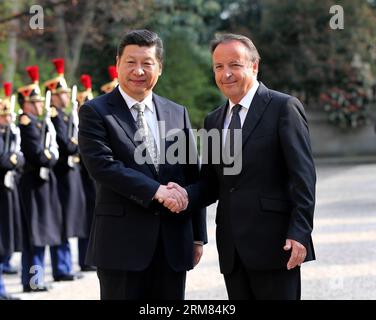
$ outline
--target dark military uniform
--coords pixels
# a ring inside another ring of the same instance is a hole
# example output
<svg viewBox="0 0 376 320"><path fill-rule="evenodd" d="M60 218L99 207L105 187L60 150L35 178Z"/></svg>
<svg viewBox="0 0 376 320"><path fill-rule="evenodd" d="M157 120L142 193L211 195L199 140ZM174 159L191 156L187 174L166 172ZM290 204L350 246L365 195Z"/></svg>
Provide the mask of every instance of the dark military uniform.
<svg viewBox="0 0 376 320"><path fill-rule="evenodd" d="M54 170L58 183L59 196L63 211L64 227L64 237L67 239L71 237L83 237L88 234L87 221L85 206L85 197L80 172L78 149L78 145L76 141L68 136L68 129L71 116L66 116L64 112L60 109L55 109L57 113L51 119L56 129L60 156Z"/></svg>
<svg viewBox="0 0 376 320"><path fill-rule="evenodd" d="M56 246L50 248L53 276L55 281L67 281L74 280L78 276L72 273L72 261L70 247L68 238L73 237L80 237L86 235L87 231L85 212L85 198L80 174L78 150L78 143L75 139L71 139L69 130L72 116L65 116L64 112L61 108L67 107L59 96L62 104L52 108L52 120L57 132L57 141L59 146L60 158L54 170L57 178L59 191L59 199L62 206L64 231L63 236L63 244ZM46 90L50 90L52 94L58 96L64 94L68 94L72 91L67 85L64 75L64 60L60 58L52 60L57 73L56 77L45 82Z"/></svg>
<svg viewBox="0 0 376 320"><path fill-rule="evenodd" d="M78 259L79 265L82 271L91 271L95 270L95 267L92 267L85 264L85 259L88 247L90 231L92 223L94 216L94 212L96 197L96 189L94 180L92 179L83 163L81 161L81 176L85 194L86 206L86 213L87 233L85 236L78 238L78 251L79 255Z"/></svg>
<svg viewBox="0 0 376 320"><path fill-rule="evenodd" d="M81 170L81 174L82 182L84 190L86 203L86 217L87 233L83 236L78 239L78 259L79 265L82 271L93 271L97 268L85 264L85 259L88 247L90 231L94 215L94 211L96 198L96 189L94 181L89 174L83 162L80 162ZM78 92L77 97L78 105L79 107L87 101L93 99L92 87L92 83L90 75L86 74L81 74L80 80L85 90ZM106 84L108 89L109 85Z"/></svg>
<svg viewBox="0 0 376 320"><path fill-rule="evenodd" d="M46 113L43 121L38 119L36 114L42 114L44 97L41 96L39 85L39 73L38 66L30 66L26 69L33 83L18 89L18 101L23 110L19 120L19 125L21 133L21 147L26 161L20 183L21 196L25 210L25 219L29 229L28 247L22 252L22 282L25 292L36 291L45 291L48 289L43 285L44 279L44 253L46 245L52 246L61 244L63 231L62 226L62 212L58 195L57 183L53 168L59 157L55 128ZM48 111L45 105L44 110Z"/></svg>
<svg viewBox="0 0 376 320"><path fill-rule="evenodd" d="M25 163L24 158L20 148L20 132L18 127L13 123L15 119L14 106L15 101L11 95L12 91L12 85L9 81L3 84L4 88L5 98L0 100L0 300L13 298L6 293L5 287L2 278L2 274L9 265L9 260L13 252L22 250L23 240L23 232L24 228L21 202L19 198L18 182L19 176L19 171Z"/></svg>
<svg viewBox="0 0 376 320"><path fill-rule="evenodd" d="M14 252L22 250L23 236L22 209L18 191L19 169L21 169L24 164L24 158L20 150L16 150L15 145L19 137L19 133L14 131L19 129L15 127L9 131L9 143L15 147L11 147L8 151L5 151L5 142L8 128L0 128L0 209L0 257L6 258Z"/></svg>
<svg viewBox="0 0 376 320"><path fill-rule="evenodd" d="M22 281L24 286L28 286L30 276L29 271L31 265L36 265L44 267L44 247L47 245L52 246L61 244L63 237L63 224L62 211L59 199L57 183L53 168L57 161L58 157L55 151L46 153L42 144L42 122L33 116L25 114L21 116L20 124L21 134L21 145L26 161L24 172L20 182L22 197L26 210L26 219L30 232L30 242L32 246L31 252L23 251L23 274ZM40 176L40 171L42 167L48 169L48 180L43 180ZM47 128L46 132L53 133L53 129L52 122ZM57 145L53 146L57 151Z"/></svg>
<svg viewBox="0 0 376 320"><path fill-rule="evenodd" d="M19 198L18 185L19 174L18 171L24 165L24 159L22 154L17 147L19 136L18 128L12 128L12 130L0 127L0 214L0 299L12 299L6 292L2 277L7 259L14 252L22 250L23 238L23 224L21 203ZM9 142L11 147L6 152L5 147L7 130L9 130Z"/></svg>
<svg viewBox="0 0 376 320"><path fill-rule="evenodd" d="M62 205L63 213L65 246L58 248L51 248L51 256L56 256L56 268L54 268L54 278L72 273L72 264L70 254L70 247L67 239L71 237L87 237L88 233L88 227L86 211L85 209L86 205L84 190L81 178L78 151L78 146L76 141L68 136L68 129L73 116L66 116L63 110L59 109L54 109L55 114L52 118L53 123L57 131L57 141L59 146L60 156L59 160L54 170L57 178L58 184L60 201Z"/></svg>
<svg viewBox="0 0 376 320"><path fill-rule="evenodd" d="M57 154L53 152L46 153L42 144L43 140L41 134L42 122L32 115L23 114L20 121L21 139L21 147L25 157L26 161L24 169L24 173L20 181L22 197L26 208L26 218L30 231L30 236L31 244L35 246L57 245L61 243L63 234L62 225L62 212L58 195L57 181L54 173L52 169L57 162ZM40 169L43 167L48 169L48 180L43 180L40 176ZM48 125L46 132L51 132L54 128Z"/></svg>

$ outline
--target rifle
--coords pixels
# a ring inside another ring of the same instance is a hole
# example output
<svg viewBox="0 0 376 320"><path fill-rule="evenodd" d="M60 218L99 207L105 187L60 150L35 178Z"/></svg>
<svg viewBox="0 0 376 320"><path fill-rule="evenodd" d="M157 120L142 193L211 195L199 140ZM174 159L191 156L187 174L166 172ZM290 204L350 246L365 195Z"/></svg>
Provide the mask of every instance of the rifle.
<svg viewBox="0 0 376 320"><path fill-rule="evenodd" d="M11 152L15 152L17 148L13 142L12 144L11 138L12 128L16 119L15 108L15 95L12 95L10 101L10 107L11 121L8 126L7 128L5 142L5 146L4 150L6 153ZM5 175L4 178L4 186L8 188L9 189L13 190L15 185L15 170L8 170ZM20 139L16 135L16 143L20 143Z"/></svg>
<svg viewBox="0 0 376 320"><path fill-rule="evenodd" d="M51 103L51 92L49 89L46 93L45 102L45 112L42 126L41 135L41 142L43 150L45 150L49 148L51 142L51 138L50 134L47 130L47 126L48 126L47 122L50 120L51 112L50 101ZM43 167L41 167L40 170L39 175L41 179L45 180L49 180L49 168Z"/></svg>
<svg viewBox="0 0 376 320"><path fill-rule="evenodd" d="M71 101L72 105L72 109L71 114L72 116L69 122L68 133L68 137L71 139L69 140L73 140L77 141L78 137L78 110L77 91L77 87L75 84L72 88ZM69 155L67 161L69 167L74 168L76 156L72 155Z"/></svg>

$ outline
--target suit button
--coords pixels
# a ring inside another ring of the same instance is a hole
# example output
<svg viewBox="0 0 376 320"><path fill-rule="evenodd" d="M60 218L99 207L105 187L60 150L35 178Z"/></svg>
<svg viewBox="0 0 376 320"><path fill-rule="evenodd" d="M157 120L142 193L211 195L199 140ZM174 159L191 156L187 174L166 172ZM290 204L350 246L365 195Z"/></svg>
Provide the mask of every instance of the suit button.
<svg viewBox="0 0 376 320"><path fill-rule="evenodd" d="M154 214L155 216L159 216L160 214L159 210L158 212L157 210Z"/></svg>
<svg viewBox="0 0 376 320"><path fill-rule="evenodd" d="M235 191L235 188L230 188L229 192L231 193Z"/></svg>

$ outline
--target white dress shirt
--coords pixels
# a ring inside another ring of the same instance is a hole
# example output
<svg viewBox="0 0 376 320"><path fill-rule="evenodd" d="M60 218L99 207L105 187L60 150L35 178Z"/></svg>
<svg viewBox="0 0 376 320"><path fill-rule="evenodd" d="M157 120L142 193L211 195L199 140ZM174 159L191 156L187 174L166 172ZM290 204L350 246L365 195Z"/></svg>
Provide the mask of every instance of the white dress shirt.
<svg viewBox="0 0 376 320"><path fill-rule="evenodd" d="M138 101L131 97L123 91L119 85L118 87L120 92L126 103L135 121L137 120L138 111L133 108L133 105L137 103L143 103L146 107L144 113L145 118L148 125L149 129L152 133L156 143L158 151L160 151L160 138L158 122L156 111L152 98L152 91L143 101Z"/></svg>
<svg viewBox="0 0 376 320"><path fill-rule="evenodd" d="M256 80L253 85L247 93L241 100L238 104L240 104L242 107L239 113L240 118L241 122L241 127L243 127L244 122L249 109L255 94L259 86L259 82ZM231 121L232 115L232 109L235 105L236 104L229 100L229 107L227 110L226 117L225 115L223 130L222 134L223 140L223 144L224 146L229 125Z"/></svg>

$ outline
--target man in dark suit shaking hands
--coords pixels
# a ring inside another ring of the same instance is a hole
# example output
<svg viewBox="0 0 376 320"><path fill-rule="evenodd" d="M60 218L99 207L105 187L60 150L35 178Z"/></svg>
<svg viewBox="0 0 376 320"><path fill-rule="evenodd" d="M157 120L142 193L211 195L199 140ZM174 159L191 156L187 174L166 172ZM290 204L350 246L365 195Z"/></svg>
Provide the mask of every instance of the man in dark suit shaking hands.
<svg viewBox="0 0 376 320"><path fill-rule="evenodd" d="M205 119L205 127L207 131L214 129L220 131L221 143L216 147L209 141L206 148L208 163L203 163L200 182L186 188L189 199L189 207L207 205L219 199L216 218L217 228L217 244L221 271L224 276L229 299L300 299L300 266L303 262L316 259L311 238L315 200L315 190L316 176L311 151L308 127L303 106L297 98L269 89L257 79L260 58L257 49L249 38L239 35L225 34L217 37L212 43L212 61L217 86L228 99L225 105L211 112ZM241 168L240 173L226 174L226 161L213 161L213 151L223 147L230 152L235 162L240 160ZM236 130L240 131L241 144L237 151L225 148L231 142L231 136ZM179 210L179 205L167 199L163 204L173 210ZM175 183L170 183L168 187L185 192Z"/></svg>
<svg viewBox="0 0 376 320"><path fill-rule="evenodd" d="M167 141L162 130L177 129L189 136L190 122L185 108L152 92L162 70L163 47L161 39L154 33L147 30L135 30L127 33L119 44L117 56L117 66L119 85L111 92L86 102L80 109L79 142L80 151L87 170L96 182L97 194L95 214L90 237L86 264L97 266L102 299L184 299L186 271L193 268L198 262L202 254L202 245L207 242L205 218L205 210L184 210L187 206L187 197L176 190L167 189L166 185L170 180L184 186L198 181L198 164L170 163L161 160L171 141ZM179 214L171 212L160 203L168 198L173 199L181 208ZM137 151L141 144L144 148L145 162L140 162Z"/></svg>

